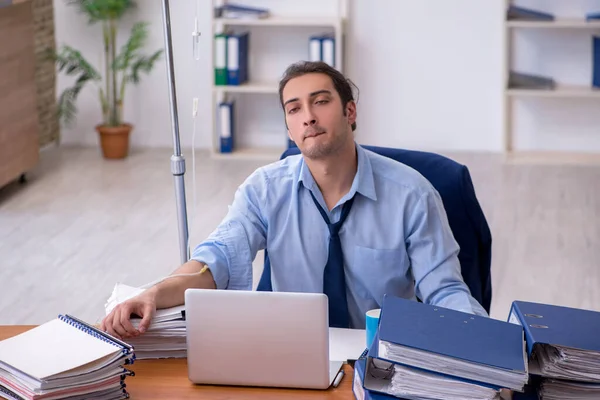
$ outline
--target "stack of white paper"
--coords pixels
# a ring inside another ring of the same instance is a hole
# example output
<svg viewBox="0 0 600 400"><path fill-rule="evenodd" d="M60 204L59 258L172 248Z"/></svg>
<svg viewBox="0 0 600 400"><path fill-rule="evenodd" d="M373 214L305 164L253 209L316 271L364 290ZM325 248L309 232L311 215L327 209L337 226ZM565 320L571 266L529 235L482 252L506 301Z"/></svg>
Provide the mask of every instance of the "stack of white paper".
<svg viewBox="0 0 600 400"><path fill-rule="evenodd" d="M365 384L373 391L388 394L398 398L415 399L435 399L456 400L501 400L500 390L464 380L449 377L439 374L376 359L367 359L367 371L364 378Z"/></svg>
<svg viewBox="0 0 600 400"><path fill-rule="evenodd" d="M530 361L532 368L532 373L544 377L541 381L539 395L545 400L565 400L570 399L585 400L600 399L600 352L554 345L538 344L535 350L535 357Z"/></svg>
<svg viewBox="0 0 600 400"><path fill-rule="evenodd" d="M586 400L596 400L600 398L600 383L592 383L550 379L546 379L542 381L538 394L543 400L565 400L569 399Z"/></svg>
<svg viewBox="0 0 600 400"><path fill-rule="evenodd" d="M0 397L17 400L30 399L101 399L110 400L127 398L128 394L125 389L125 378L133 373L123 367L132 363L135 357L130 346L107 335L90 325L68 316L61 316L57 318L21 334L0 342Z"/></svg>
<svg viewBox="0 0 600 400"><path fill-rule="evenodd" d="M547 377L588 382L595 382L600 383L600 352L579 349L553 345L547 345L539 344L536 349L536 355L541 375Z"/></svg>
<svg viewBox="0 0 600 400"><path fill-rule="evenodd" d="M136 359L175 358L183 358L187 357L186 334L185 309L183 305L165 309L157 310L155 315L147 331L140 336L127 339L127 343L131 344L135 348ZM143 289L133 287L119 283L115 287L111 296L106 303L106 314L108 315L116 305L121 303L141 293ZM141 318L134 317L131 320L133 326L137 328L141 322Z"/></svg>

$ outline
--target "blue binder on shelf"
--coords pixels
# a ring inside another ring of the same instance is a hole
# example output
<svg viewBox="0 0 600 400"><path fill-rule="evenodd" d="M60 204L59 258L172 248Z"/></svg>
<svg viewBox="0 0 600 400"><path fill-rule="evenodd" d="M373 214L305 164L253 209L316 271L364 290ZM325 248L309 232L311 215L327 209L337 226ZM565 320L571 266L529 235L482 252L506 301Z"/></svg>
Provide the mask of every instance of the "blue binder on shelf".
<svg viewBox="0 0 600 400"><path fill-rule="evenodd" d="M331 67L335 67L335 36L332 34L329 34L322 36L321 40L322 52L322 61L326 63Z"/></svg>
<svg viewBox="0 0 600 400"><path fill-rule="evenodd" d="M600 12L593 12L595 13L590 13L586 14L586 21L600 20Z"/></svg>
<svg viewBox="0 0 600 400"><path fill-rule="evenodd" d="M528 380L528 367L523 329L511 323L418 302L393 296L384 295L377 341L373 345L378 347L378 357L388 361L489 385L521 391Z"/></svg>
<svg viewBox="0 0 600 400"><path fill-rule="evenodd" d="M537 345L551 345L591 351L600 353L600 312L554 305L521 301L513 301L510 312L509 322L523 326L527 345L527 352L530 357L535 351Z"/></svg>
<svg viewBox="0 0 600 400"><path fill-rule="evenodd" d="M593 58L592 62L593 68L593 79L592 86L596 88L600 88L600 36L592 36L592 44Z"/></svg>
<svg viewBox="0 0 600 400"><path fill-rule="evenodd" d="M308 60L309 61L322 61L322 49L321 38L319 35L309 36Z"/></svg>
<svg viewBox="0 0 600 400"><path fill-rule="evenodd" d="M553 14L540 11L523 7L516 6L514 5L510 5L507 10L507 19L510 20L540 21L551 21L555 20L555 16Z"/></svg>
<svg viewBox="0 0 600 400"><path fill-rule="evenodd" d="M234 134L235 130L234 117L234 101L225 101L220 103L219 103L217 111L217 128L220 144L220 153L231 153L234 149Z"/></svg>
<svg viewBox="0 0 600 400"><path fill-rule="evenodd" d="M327 33L325 34L314 35L309 37L309 50L308 61L322 61L335 68L336 59L335 44L335 35L332 33Z"/></svg>
<svg viewBox="0 0 600 400"><path fill-rule="evenodd" d="M249 39L250 33L248 31L240 33L230 33L227 37L227 85L240 85L248 81L249 76L248 71L249 43Z"/></svg>

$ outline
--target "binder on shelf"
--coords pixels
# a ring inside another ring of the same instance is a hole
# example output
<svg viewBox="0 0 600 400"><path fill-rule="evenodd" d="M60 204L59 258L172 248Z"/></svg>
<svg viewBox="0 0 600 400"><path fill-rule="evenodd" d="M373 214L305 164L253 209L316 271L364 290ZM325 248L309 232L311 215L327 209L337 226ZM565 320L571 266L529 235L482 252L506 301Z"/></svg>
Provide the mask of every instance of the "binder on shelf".
<svg viewBox="0 0 600 400"><path fill-rule="evenodd" d="M16 336L0 341L0 391L12 398L24 399L80 397L96 398L100 397L107 400L128 398L128 394L125 388L126 376L133 376L133 372L124 367L133 363L136 357L132 346L105 333L90 324L68 315L60 315L54 319Z"/></svg>
<svg viewBox="0 0 600 400"><path fill-rule="evenodd" d="M556 88L556 83L553 78L539 75L529 74L519 72L515 71L510 71L508 84L509 88L530 89L548 90L552 90Z"/></svg>
<svg viewBox="0 0 600 400"><path fill-rule="evenodd" d="M600 12L593 12L595 13L590 13L586 14L586 21L600 20Z"/></svg>
<svg viewBox="0 0 600 400"><path fill-rule="evenodd" d="M380 359L454 377L517 391L522 391L528 380L528 367L523 328L511 323L432 305L416 302L398 297L385 295L383 301L378 336L374 342Z"/></svg>
<svg viewBox="0 0 600 400"><path fill-rule="evenodd" d="M215 85L227 85L228 78L227 67L227 35L224 33L217 33L214 37L214 81Z"/></svg>
<svg viewBox="0 0 600 400"><path fill-rule="evenodd" d="M592 86L595 88L600 88L600 36L592 36L592 43L593 59L592 61L593 69Z"/></svg>
<svg viewBox="0 0 600 400"><path fill-rule="evenodd" d="M332 67L335 67L335 37L332 33L331 35L324 35L321 40L322 42L322 61L326 63Z"/></svg>
<svg viewBox="0 0 600 400"><path fill-rule="evenodd" d="M554 21L555 19L554 15L550 13L543 12L536 10L518 6L510 5L507 11L507 20L512 20L535 21Z"/></svg>
<svg viewBox="0 0 600 400"><path fill-rule="evenodd" d="M309 61L313 62L322 60L322 46L321 37L317 35L318 36L313 36L309 37L309 58L308 56Z"/></svg>
<svg viewBox="0 0 600 400"><path fill-rule="evenodd" d="M234 134L235 130L234 119L234 101L225 101L218 104L218 114L217 119L218 123L217 130L219 135L220 147L220 153L231 153L234 149Z"/></svg>
<svg viewBox="0 0 600 400"><path fill-rule="evenodd" d="M262 19L266 18L270 15L268 9L264 8L251 7L234 4L229 3L215 8L215 18L247 19Z"/></svg>
<svg viewBox="0 0 600 400"><path fill-rule="evenodd" d="M513 301L508 321L522 327L524 331L528 354L531 365L531 373L542 377L600 383L600 312L546 304L520 301Z"/></svg>
<svg viewBox="0 0 600 400"><path fill-rule="evenodd" d="M335 61L336 57L335 50L335 35L332 33L325 33L327 34L322 34L310 36L309 38L308 61L322 61L335 68Z"/></svg>
<svg viewBox="0 0 600 400"><path fill-rule="evenodd" d="M248 31L241 33L232 33L227 36L227 85L240 85L248 81L248 76L249 34Z"/></svg>

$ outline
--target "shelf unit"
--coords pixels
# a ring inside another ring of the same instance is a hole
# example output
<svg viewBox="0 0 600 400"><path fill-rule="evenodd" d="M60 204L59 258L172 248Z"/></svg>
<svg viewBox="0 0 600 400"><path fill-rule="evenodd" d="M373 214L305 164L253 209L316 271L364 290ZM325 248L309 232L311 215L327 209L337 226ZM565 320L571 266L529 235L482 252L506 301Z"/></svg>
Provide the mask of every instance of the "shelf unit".
<svg viewBox="0 0 600 400"><path fill-rule="evenodd" d="M325 17L317 16L282 13L277 9L270 10L270 17L259 19L242 18L238 19L228 18L212 18L211 49L212 115L212 157L222 159L265 160L276 161L287 147L288 140L283 119L283 113L280 109L281 135L280 139L274 146L249 145L242 147L236 146L231 153L221 153L217 122L218 103L229 97L239 95L251 95L274 96L278 99L278 80L285 71L281 70L267 79L254 80L252 66L249 67L249 81L239 86L231 85L215 85L214 78L214 35L229 29L249 29L252 43L252 34L258 29L263 30L269 30L269 34L275 35L283 29L288 28L310 30L311 34L332 33L335 39L335 68L342 72L344 71L344 49L343 45L348 6L348 0L321 0L333 2L336 10L335 15ZM246 131L242 121L236 121L235 133L236 139L255 133ZM309 49L309 38L307 34L304 48L299 50L300 57L291 62L308 59ZM228 2L226 0L211 0L213 9ZM261 57L251 44L249 58ZM281 0L278 5L284 7L293 0ZM243 102L236 101L236 107L243 107ZM261 8L261 4L245 4ZM240 0L231 2L239 4Z"/></svg>
<svg viewBox="0 0 600 400"><path fill-rule="evenodd" d="M515 4L515 0L505 0L504 15L503 14L505 32L504 49L505 62L504 71L504 151L508 161L540 163L551 161L569 164L579 164L600 163L600 154L590 153L582 153L566 151L515 151L514 146L514 117L513 113L514 101L522 99L600 99L600 88L596 88L591 85L565 85L557 82L555 89L532 89L510 88L508 84L511 70L513 66L514 35L521 29L545 30L587 30L595 34L600 34L600 21L588 21L584 18L561 18L557 16L554 21L542 21L508 20L506 16L506 11L510 6ZM600 134L597 139L600 141Z"/></svg>

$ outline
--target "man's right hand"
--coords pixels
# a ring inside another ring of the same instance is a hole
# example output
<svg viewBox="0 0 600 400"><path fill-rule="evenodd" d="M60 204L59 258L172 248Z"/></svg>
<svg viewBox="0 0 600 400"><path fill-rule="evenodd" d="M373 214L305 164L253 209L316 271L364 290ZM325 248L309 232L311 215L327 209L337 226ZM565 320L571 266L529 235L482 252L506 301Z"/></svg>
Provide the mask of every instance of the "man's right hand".
<svg viewBox="0 0 600 400"><path fill-rule="evenodd" d="M137 296L117 305L101 322L101 328L102 330L119 339L124 339L134 337L144 333L148 328L156 312L156 296L154 291L150 290L149 289ZM133 314L142 318L137 330L132 324L130 320Z"/></svg>

